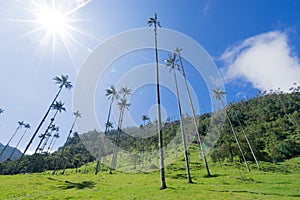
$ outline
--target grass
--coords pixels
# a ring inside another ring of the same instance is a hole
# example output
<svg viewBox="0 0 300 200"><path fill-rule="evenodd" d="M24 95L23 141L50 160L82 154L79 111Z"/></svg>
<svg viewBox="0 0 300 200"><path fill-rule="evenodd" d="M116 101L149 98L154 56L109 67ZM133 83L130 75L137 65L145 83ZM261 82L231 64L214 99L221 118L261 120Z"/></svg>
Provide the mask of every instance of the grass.
<svg viewBox="0 0 300 200"><path fill-rule="evenodd" d="M126 173L118 171L111 175L107 171L101 172L97 175L91 174L74 173L74 170L67 170L66 175L51 175L51 171L39 174L30 174L7 176L0 176L0 199L106 199L231 199L281 199L300 199L300 158L295 158L279 164L261 163L262 170L255 169L256 165L250 164L252 171L248 174L243 164L230 164L226 163L218 164L209 164L213 177L206 177L206 173L202 163L196 153L191 155L191 171L194 184L188 184L186 178L186 173L183 167L184 163L181 159L166 168L166 177L168 188L164 190L159 190L160 184L159 172L156 171L147 173ZM91 169L95 165L86 167ZM85 167L80 170L83 172Z"/></svg>

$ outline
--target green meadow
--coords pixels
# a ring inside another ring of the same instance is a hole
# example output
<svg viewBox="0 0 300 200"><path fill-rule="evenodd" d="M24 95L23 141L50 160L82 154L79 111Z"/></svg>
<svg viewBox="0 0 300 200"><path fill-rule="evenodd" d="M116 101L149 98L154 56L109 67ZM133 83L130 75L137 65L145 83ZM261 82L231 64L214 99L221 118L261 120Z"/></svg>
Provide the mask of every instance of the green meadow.
<svg viewBox="0 0 300 200"><path fill-rule="evenodd" d="M160 190L160 177L158 171L133 173L127 173L120 171L115 171L112 175L105 169L96 175L93 173L95 166L95 162L83 167L76 174L74 169L68 169L65 175L58 174L53 176L50 171L42 173L11 175L4 175L0 176L0 199L231 199L276 199L280 200L287 199L300 199L300 157L275 164L264 162L260 162L262 170L257 170L254 163L250 164L251 172L247 172L244 165L238 162L232 163L218 163L210 164L210 169L213 175L212 177L207 177L206 172L201 161L195 152L191 154L191 169L193 184L187 184L186 173L184 166L184 159L180 159L166 167L166 177L168 189Z"/></svg>

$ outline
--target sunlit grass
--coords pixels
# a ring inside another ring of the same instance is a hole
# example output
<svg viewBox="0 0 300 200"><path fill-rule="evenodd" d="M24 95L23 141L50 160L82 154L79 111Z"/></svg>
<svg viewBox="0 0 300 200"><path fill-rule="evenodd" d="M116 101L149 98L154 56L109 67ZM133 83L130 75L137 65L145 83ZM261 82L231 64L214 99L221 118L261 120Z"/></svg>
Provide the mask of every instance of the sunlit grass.
<svg viewBox="0 0 300 200"><path fill-rule="evenodd" d="M299 168L300 164L300 158L296 158L277 165L269 163L261 163L262 170L257 170L255 164L250 164L251 172L247 172L243 164L218 163L214 164L210 163L210 167L213 177L208 178L202 162L198 157L195 150L191 155L191 171L194 184L188 184L187 181L183 158L166 167L166 177L168 188L162 191L159 190L160 184L159 172L157 171L146 173L128 173L116 171L111 175L107 169L100 171L98 175L94 175L94 170L96 163L92 163L86 166L80 168L76 175L75 169L68 169L65 175L51 175L51 172L46 172L42 174L32 174L8 176L0 176L0 199L279 199L299 199L300 195L300 172Z"/></svg>

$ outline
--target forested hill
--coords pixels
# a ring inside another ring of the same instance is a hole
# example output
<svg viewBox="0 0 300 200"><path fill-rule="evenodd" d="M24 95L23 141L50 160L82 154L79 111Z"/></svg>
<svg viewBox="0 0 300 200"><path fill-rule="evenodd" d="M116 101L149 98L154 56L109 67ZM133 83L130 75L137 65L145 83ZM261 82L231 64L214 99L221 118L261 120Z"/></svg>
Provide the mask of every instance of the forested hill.
<svg viewBox="0 0 300 200"><path fill-rule="evenodd" d="M300 155L300 92L299 87L288 94L284 94L280 92L266 94L244 101L229 104L226 109L234 130L235 130L245 156L248 161L253 161L253 158L245 138L242 133L242 127L246 135L258 160L261 161L276 162L295 157ZM62 151L64 148L63 161L58 166L58 170L65 167L72 168L78 167L86 163L96 159L88 152L80 139L83 139L84 143L88 143L89 150L94 149L93 155L97 154L99 146L103 146L103 141L107 140L114 141L116 130L111 130L104 138L104 134L94 130L81 135L80 138L76 133L67 143L65 148L61 147L55 152L51 154L39 154L36 158L31 156L25 156L19 167L15 173L24 173L30 165L33 172L40 172L48 169L53 170L60 157ZM214 148L207 152L213 162L233 161L241 156L230 126L229 122L225 121L221 130L221 134ZM138 134L143 131L143 127L127 128L121 133L120 142L121 149L129 150L133 155L140 154L142 148L146 151L152 151L158 148L158 141L155 123L149 122L146 126L151 127L147 130L154 133L152 137L146 138L142 140L137 137L129 136L124 133L130 131ZM164 124L163 133L164 144L176 139L175 146L179 146L181 136L176 138L176 132L180 131L179 125L179 121L169 121ZM210 114L202 114L199 119L199 132L205 138L210 121ZM13 160L0 163L0 174L9 174L15 164ZM105 146L100 155L105 156L111 154L112 150L110 146ZM188 125L186 133L190 139L193 138L192 127ZM158 155L152 154L153 160ZM186 120L192 117L186 116Z"/></svg>
<svg viewBox="0 0 300 200"><path fill-rule="evenodd" d="M237 132L238 138L240 139L242 148L245 153L247 160L253 160L251 153L245 138L242 134L242 127L258 159L258 160L271 161L275 162L294 157L300 155L300 96L299 87L297 88L291 88L291 93L287 94L283 94L282 92L272 92L252 99L231 104L227 107L227 112L234 128ZM236 155L240 155L239 151L231 130L228 119L225 124L221 135L214 150L210 154L214 161L218 161L227 160L232 161ZM204 119L200 121L200 129L209 121L208 117L204 117Z"/></svg>
<svg viewBox="0 0 300 200"><path fill-rule="evenodd" d="M242 101L228 104L226 110L241 145L243 151L247 160L250 161L254 159L252 156L250 149L244 136L243 131L247 137L258 160L272 162L282 161L300 155L300 93L299 88L291 88L290 93L275 92L271 91L267 94L262 94L246 101ZM221 135L213 149L209 151L209 155L214 162L221 161L231 161L241 156L231 128L227 119L222 129L214 131L221 131ZM149 131L153 132L151 137L143 139L139 137L133 137L128 134L124 134L129 132L138 134L142 134L144 130L142 126L138 128L126 128L120 135L120 145L122 149L129 150L135 153L139 154L143 148L143 144L146 144L145 150L150 151L158 148L158 139L156 135L156 125L150 122L147 126ZM163 134L164 144L168 144L172 140L181 140L181 136L175 139L176 132L180 131L179 125L179 121L169 121L164 125ZM104 136L94 131L82 135L89 149L96 152L100 143L97 141L103 141ZM199 131L205 138L210 124L210 118L211 114L205 114L199 117ZM186 123L186 133L188 138L195 138L192 124ZM116 130L111 130L106 136L112 142L116 134ZM109 154L108 148L104 148L101 154ZM184 121L187 121L192 117L186 116Z"/></svg>

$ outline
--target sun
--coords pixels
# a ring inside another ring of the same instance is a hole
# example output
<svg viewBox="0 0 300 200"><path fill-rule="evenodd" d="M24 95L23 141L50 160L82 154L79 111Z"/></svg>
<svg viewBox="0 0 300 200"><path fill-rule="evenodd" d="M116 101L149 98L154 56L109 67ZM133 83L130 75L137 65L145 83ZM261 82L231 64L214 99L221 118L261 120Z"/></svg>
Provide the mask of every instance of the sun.
<svg viewBox="0 0 300 200"><path fill-rule="evenodd" d="M70 24L72 22L76 22L72 14L77 10L71 10L62 3L62 1L58 1L54 0L50 1L40 0L38 1L33 1L33 13L35 17L34 22L38 28L37 29L37 30L44 31L47 36L47 37L43 39L53 40L57 35L64 38L66 33L69 32L72 27ZM57 41L52 41L55 42Z"/></svg>
<svg viewBox="0 0 300 200"><path fill-rule="evenodd" d="M84 21L80 16L79 11L94 0L28 0L20 10L25 12L23 14L24 18L10 18L6 21L20 23L27 27L29 31L22 34L15 39L21 39L27 37L32 37L37 47L37 54L40 58L39 61L46 56L48 57L48 53L52 54L52 64L56 62L56 57L63 57L66 52L74 65L72 66L76 66L75 61L77 57L76 53L77 53L82 49L89 52L89 48L77 39L79 38L85 41L93 39L92 40L100 41L97 38L75 26Z"/></svg>
<svg viewBox="0 0 300 200"><path fill-rule="evenodd" d="M21 35L17 38L30 37L34 38L37 42L38 46L37 54L42 58L50 52L52 55L52 64L54 64L57 57L63 55L64 51L67 53L73 64L75 67L75 60L77 51L83 48L88 49L76 38L89 38L94 40L96 38L75 27L80 22L84 21L77 12L88 4L93 0L73 0L69 1L63 0L31 0L25 5L29 7L24 8L27 18L23 19L8 19L11 21L21 23L29 26L29 31Z"/></svg>
<svg viewBox="0 0 300 200"><path fill-rule="evenodd" d="M46 29L47 31L52 33L53 34L58 34L62 35L65 31L67 29L68 19L62 12L56 9L49 9L45 10L41 10L40 13L37 14L37 23L41 25L40 26Z"/></svg>

